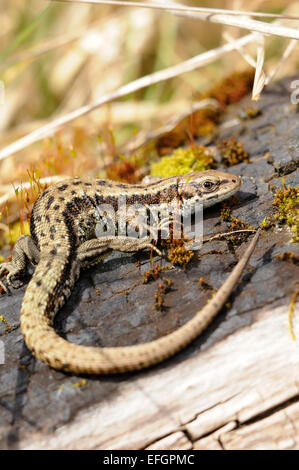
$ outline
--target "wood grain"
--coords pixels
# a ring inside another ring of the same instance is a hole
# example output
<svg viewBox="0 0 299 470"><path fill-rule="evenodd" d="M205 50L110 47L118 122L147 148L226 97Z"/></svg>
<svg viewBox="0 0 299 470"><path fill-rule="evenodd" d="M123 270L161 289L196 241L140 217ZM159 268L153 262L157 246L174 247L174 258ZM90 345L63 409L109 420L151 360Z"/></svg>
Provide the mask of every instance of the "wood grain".
<svg viewBox="0 0 299 470"><path fill-rule="evenodd" d="M292 342L287 326L287 310L285 306L266 306L256 317L252 325L240 329L215 345L182 361L140 375L125 386L119 394L96 406L84 411L70 424L59 428L51 435L36 435L21 443L21 449L117 449L168 448L180 448L192 441L195 449L210 448L246 449L277 448L299 449L299 428L298 387L299 378L298 357L298 342ZM299 322L294 322L295 335L299 336ZM187 433L188 439L184 439L183 431Z"/></svg>

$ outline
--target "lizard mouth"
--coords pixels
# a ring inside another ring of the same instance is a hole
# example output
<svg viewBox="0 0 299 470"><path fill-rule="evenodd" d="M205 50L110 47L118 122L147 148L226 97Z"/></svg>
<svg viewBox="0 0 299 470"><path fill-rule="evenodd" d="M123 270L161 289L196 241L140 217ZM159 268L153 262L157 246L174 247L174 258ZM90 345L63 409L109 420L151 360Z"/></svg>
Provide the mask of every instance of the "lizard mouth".
<svg viewBox="0 0 299 470"><path fill-rule="evenodd" d="M229 191L224 192L216 195L215 194L210 197L208 196L203 202L203 204L204 208L209 207L213 205L217 204L223 201L223 200L227 200L228 198L232 196L238 191L240 186L234 188Z"/></svg>
<svg viewBox="0 0 299 470"><path fill-rule="evenodd" d="M216 193L214 192L210 194L206 194L206 196L203 202L203 208L209 207L222 201L227 199L232 196L240 189L242 182L240 177L233 175L229 175L229 177L220 182L219 186L219 191Z"/></svg>

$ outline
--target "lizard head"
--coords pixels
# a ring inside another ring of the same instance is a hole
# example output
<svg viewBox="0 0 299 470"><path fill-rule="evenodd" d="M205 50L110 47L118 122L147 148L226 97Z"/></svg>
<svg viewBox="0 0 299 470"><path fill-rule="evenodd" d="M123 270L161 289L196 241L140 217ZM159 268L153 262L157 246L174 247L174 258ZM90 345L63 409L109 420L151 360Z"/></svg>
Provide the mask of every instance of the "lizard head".
<svg viewBox="0 0 299 470"><path fill-rule="evenodd" d="M196 202L202 204L204 208L211 206L229 197L238 191L241 185L241 178L235 175L214 170L209 170L202 172L196 172L180 176L178 183L178 194L184 203L193 208Z"/></svg>

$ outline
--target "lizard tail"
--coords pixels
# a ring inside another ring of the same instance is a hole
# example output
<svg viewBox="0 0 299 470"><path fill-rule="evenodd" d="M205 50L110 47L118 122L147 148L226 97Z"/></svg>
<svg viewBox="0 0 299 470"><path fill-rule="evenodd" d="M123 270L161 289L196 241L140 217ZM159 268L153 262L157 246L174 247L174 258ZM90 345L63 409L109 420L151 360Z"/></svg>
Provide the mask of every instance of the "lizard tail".
<svg viewBox="0 0 299 470"><path fill-rule="evenodd" d="M187 323L168 335L147 343L134 346L100 348L83 346L68 342L56 334L52 326L53 318L57 310L61 307L71 290L72 286L64 286L62 291L56 286L51 297L53 286L49 286L48 277L46 286L37 286L37 283L43 275L43 271L48 262L46 258L37 266L37 271L27 289L22 306L21 326L27 346L33 351L37 357L56 369L61 369L75 373L100 374L110 374L142 369L160 362L179 351L192 341L203 331L222 308L238 281L257 243L259 232L257 232L244 254L238 263L210 302ZM66 271L67 259L63 263L53 259L57 269ZM56 305L53 310L54 298ZM63 285L59 281L58 286ZM49 316L51 309L53 314Z"/></svg>

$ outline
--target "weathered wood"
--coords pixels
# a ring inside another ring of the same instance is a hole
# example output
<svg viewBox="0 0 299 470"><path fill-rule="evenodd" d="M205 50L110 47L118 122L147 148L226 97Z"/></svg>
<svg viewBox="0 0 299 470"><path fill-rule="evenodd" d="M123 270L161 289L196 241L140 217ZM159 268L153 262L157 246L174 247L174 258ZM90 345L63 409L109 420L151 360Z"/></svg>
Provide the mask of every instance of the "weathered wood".
<svg viewBox="0 0 299 470"><path fill-rule="evenodd" d="M224 435L228 432L237 427L237 423L233 421L231 421L224 426L218 429L207 436L198 440L193 443L193 449L196 450L223 450L224 448L221 441L222 435Z"/></svg>
<svg viewBox="0 0 299 470"><path fill-rule="evenodd" d="M273 448L279 436L282 443L284 439L284 429L288 429L287 437L288 447L298 448L298 409L293 419L297 420L296 428L290 417L294 409L288 402L298 395L299 370L298 365L298 343L292 342L287 326L287 312L284 306L262 309L252 325L239 330L214 346L194 355L175 365L163 367L159 373L149 372L143 374L124 387L115 398L81 413L71 424L61 427L51 436L44 437L39 435L21 443L21 448L79 449L84 448L95 449L138 449L147 447L149 443L161 439L164 435L174 433L183 427L194 442L198 440L197 448L202 448L199 438L235 420L241 428L221 435L221 442L229 448L259 448L265 444ZM246 421L253 418L258 419L261 413L270 412L277 407L286 406L283 411L274 411L272 416L266 420L261 419L261 423L247 426ZM272 434L266 433L260 441L258 437L250 438L250 429L259 429L259 433L268 431L272 420L276 427ZM295 322L295 334L299 335L299 322ZM279 421L283 426L283 430L279 428ZM246 438L242 444L242 435Z"/></svg>
<svg viewBox="0 0 299 470"><path fill-rule="evenodd" d="M279 411L264 419L259 420L253 424L245 426L220 436L224 449L235 449L244 450L248 449L265 450L284 450L299 449L299 402L286 406L283 410Z"/></svg>
<svg viewBox="0 0 299 470"><path fill-rule="evenodd" d="M173 433L155 442L146 448L146 450L166 450L164 449L173 450L189 450L193 448L192 442L188 438L183 432L179 431L174 433Z"/></svg>

